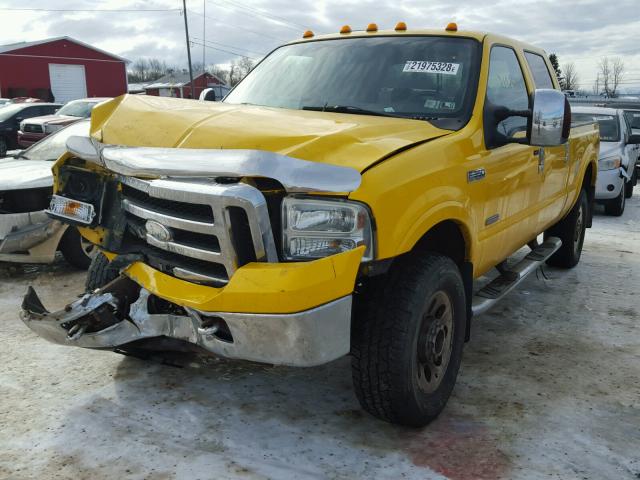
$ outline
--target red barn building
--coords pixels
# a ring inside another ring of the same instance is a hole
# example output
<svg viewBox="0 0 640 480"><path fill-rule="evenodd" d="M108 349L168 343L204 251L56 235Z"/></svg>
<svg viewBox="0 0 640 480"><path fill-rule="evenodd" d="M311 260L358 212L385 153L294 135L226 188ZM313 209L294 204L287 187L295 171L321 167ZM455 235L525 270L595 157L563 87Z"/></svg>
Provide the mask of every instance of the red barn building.
<svg viewBox="0 0 640 480"><path fill-rule="evenodd" d="M74 99L90 97L114 97L127 92L126 60L122 58L68 37L59 37L40 41L26 42L0 46L0 97L10 98L19 97L32 97L64 103Z"/></svg>
<svg viewBox="0 0 640 480"><path fill-rule="evenodd" d="M146 86L145 89L147 95L197 99L203 90L210 87L222 86L226 86L225 82L218 77L207 72L194 74L193 82L195 86L193 98L191 95L191 86L189 73L185 71L181 72L172 72L156 80L152 83Z"/></svg>

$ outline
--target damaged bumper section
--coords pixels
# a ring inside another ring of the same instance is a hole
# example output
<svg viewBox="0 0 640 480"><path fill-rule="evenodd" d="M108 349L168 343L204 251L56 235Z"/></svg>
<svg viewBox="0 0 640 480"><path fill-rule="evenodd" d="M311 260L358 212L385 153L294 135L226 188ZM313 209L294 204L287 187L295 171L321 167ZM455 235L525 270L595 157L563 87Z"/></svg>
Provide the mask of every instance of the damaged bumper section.
<svg viewBox="0 0 640 480"><path fill-rule="evenodd" d="M206 312L173 304L160 299L124 275L102 288L86 295L57 312L47 311L34 290L30 288L23 301L21 318L27 326L39 335L54 343L97 349L118 349L138 340L167 337L195 344L210 352L226 357L280 365L311 366L327 363L348 353L349 349L351 307L352 297L348 295L315 308L295 313L273 314Z"/></svg>

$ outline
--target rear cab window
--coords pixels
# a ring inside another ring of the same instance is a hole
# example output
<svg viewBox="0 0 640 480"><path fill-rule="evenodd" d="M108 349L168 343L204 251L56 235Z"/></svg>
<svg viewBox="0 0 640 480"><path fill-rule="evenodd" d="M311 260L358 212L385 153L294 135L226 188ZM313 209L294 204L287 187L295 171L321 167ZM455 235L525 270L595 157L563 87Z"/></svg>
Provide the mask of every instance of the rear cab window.
<svg viewBox="0 0 640 480"><path fill-rule="evenodd" d="M555 89L549 69L544 59L541 55L526 51L525 52L525 58L533 77L536 89Z"/></svg>

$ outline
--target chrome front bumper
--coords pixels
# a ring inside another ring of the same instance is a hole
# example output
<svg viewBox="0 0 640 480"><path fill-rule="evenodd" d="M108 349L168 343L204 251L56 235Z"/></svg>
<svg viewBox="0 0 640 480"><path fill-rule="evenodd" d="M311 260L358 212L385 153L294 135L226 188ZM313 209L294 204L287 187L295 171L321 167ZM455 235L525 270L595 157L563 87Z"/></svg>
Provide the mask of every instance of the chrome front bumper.
<svg viewBox="0 0 640 480"><path fill-rule="evenodd" d="M28 327L47 340L57 344L99 349L114 349L138 340L162 337L168 337L192 343L221 356L279 365L302 366L314 366L332 361L348 353L350 348L350 324L352 299L350 295L306 311L290 314L257 314L218 312L201 312L185 308L186 315L149 313L149 292L141 288L128 278L120 277L102 289L86 295L59 311L51 313L45 309L32 287L24 298L21 318ZM224 325L229 335L220 336L220 325Z"/></svg>

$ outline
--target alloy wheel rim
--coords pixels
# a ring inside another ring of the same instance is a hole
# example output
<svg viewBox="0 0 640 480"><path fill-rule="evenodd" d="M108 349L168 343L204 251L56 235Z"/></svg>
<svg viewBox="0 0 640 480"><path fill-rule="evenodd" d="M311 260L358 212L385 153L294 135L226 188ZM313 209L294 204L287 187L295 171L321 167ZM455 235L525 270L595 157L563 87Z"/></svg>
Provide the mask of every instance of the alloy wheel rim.
<svg viewBox="0 0 640 480"><path fill-rule="evenodd" d="M438 291L433 294L428 303L428 307L422 319L416 354L416 379L419 387L425 394L433 393L440 385L446 372L451 356L453 341L454 328L452 303L448 295L443 291Z"/></svg>

